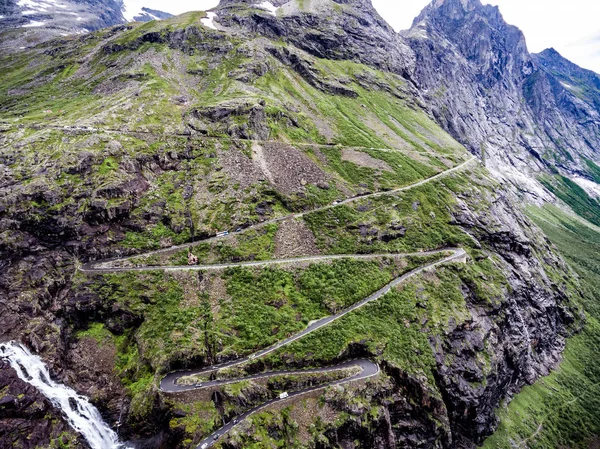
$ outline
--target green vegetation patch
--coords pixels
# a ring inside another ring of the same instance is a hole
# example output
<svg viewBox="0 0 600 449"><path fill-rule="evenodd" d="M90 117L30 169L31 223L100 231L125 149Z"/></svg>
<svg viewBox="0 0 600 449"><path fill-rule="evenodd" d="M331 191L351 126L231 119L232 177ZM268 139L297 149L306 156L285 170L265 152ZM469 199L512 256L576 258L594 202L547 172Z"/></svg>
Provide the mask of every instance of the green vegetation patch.
<svg viewBox="0 0 600 449"><path fill-rule="evenodd" d="M227 291L232 301L222 301L219 324L224 330L229 330L231 335L222 339L225 346L224 352L246 353L266 347L291 335L305 328L309 322L329 315L365 298L389 282L400 272L404 272L415 265L399 262L398 266L393 260L369 261L347 259L324 263L312 264L307 269L289 270L278 267L269 267L262 269L237 268L229 269L225 272Z"/></svg>
<svg viewBox="0 0 600 449"><path fill-rule="evenodd" d="M154 376L147 363L140 359L137 346L133 340L131 331L128 331L121 335L117 335L105 328L104 324L100 323L90 323L88 329L77 332L76 336L78 339L87 338L93 338L99 346L110 345L114 346L116 351L115 366L115 372L119 377L126 388L132 399L130 410L131 418L138 419L143 419L146 414L150 411L152 406L150 393L153 389L154 383Z"/></svg>
<svg viewBox="0 0 600 449"><path fill-rule="evenodd" d="M334 171L352 186L361 186L372 191L383 190L388 190L408 185L436 174L438 171L403 154L399 151L363 150L367 155L385 162L391 167L393 171L381 170L361 166L349 161L344 161L342 157L343 150L340 146L331 148L320 148L318 151L326 156L328 161L327 168Z"/></svg>
<svg viewBox="0 0 600 449"><path fill-rule="evenodd" d="M585 159L586 164L588 168L589 172L592 177L593 181L600 185L600 168L597 164L592 161L588 159Z"/></svg>
<svg viewBox="0 0 600 449"><path fill-rule="evenodd" d="M339 357L353 344L365 345L370 352L416 376L425 375L434 391L436 385L433 375L436 366L430 342L432 336L443 336L448 330L451 322L458 323L468 321L471 316L466 306L463 290L471 291L474 297L483 302L502 299L502 285L507 283L499 269L483 261L470 265L454 264L439 266L435 272L417 275L409 281L381 298L276 352L267 359L269 366L285 366L291 361L303 360L303 364L319 366ZM490 280L486 273L494 276L493 280L498 282L497 289L485 292Z"/></svg>
<svg viewBox="0 0 600 449"><path fill-rule="evenodd" d="M305 268L285 269L281 267L227 269L223 274L143 272L108 274L95 277L93 283L81 287L95 291L106 304L115 304L142 318L142 324L129 335L137 344L134 355L160 372L168 370L171 362L193 358L202 358L210 362L218 354L245 354L267 346L305 328L309 321L321 318L365 298L400 274L418 266L432 258L411 258L407 260L390 258L381 260L339 260L309 265ZM94 324L82 334L100 340L111 335L102 327Z"/></svg>
<svg viewBox="0 0 600 449"><path fill-rule="evenodd" d="M319 247L326 254L341 254L389 252L412 252L462 244L470 245L472 240L458 228L450 225L450 209L455 202L454 195L439 182L433 182L399 193L361 200L353 203L305 215L304 219L315 236Z"/></svg>

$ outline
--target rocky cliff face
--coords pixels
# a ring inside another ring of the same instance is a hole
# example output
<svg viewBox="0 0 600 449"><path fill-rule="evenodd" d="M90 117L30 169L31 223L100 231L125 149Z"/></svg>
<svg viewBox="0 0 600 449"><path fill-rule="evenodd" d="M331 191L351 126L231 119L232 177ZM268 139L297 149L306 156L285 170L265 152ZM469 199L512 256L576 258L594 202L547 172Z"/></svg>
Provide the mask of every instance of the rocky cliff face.
<svg viewBox="0 0 600 449"><path fill-rule="evenodd" d="M505 23L496 8L481 5L478 0L437 0L421 14L406 37L394 33L367 1L276 1L274 13L250 1L223 0L212 19L196 13L144 26L116 27L105 32L48 43L5 63L28 69L3 75L0 147L0 339L18 338L44 357L53 375L94 399L112 424L125 408L123 433L149 447L188 447L207 431L196 422L197 413L209 414L203 422L223 422L225 407L206 397L200 411L157 393L154 380L171 366L189 366L233 356L220 341L205 352L198 302L206 297L223 306L232 301L223 279L211 282L195 275L188 286L182 277L86 277L76 272L77 263L182 243L225 229L238 229L284 214L330 204L335 200L407 184L464 161L464 150L432 121L432 117L501 176L538 201L551 196L528 176L558 168L565 173L586 172L579 156L595 157L597 77L570 65L552 52L529 56L521 32ZM316 251L352 251L358 241L363 252L431 249L460 243L470 249L470 264L418 280L403 315L385 311L385 326L399 325L399 333L383 342L376 339L383 328L351 341L331 358L367 356L380 360L384 372L379 382L366 388L329 392L324 401L335 420L303 422L318 427L325 438L303 435L304 444L322 448L355 445L382 448L472 448L496 428L496 406L557 365L566 338L581 322L569 299L578 295L577 281L507 194L480 169L472 169L414 193L407 192L375 207L369 200L323 224L316 220L301 224ZM28 441L24 434L43 435L30 446L65 430L59 421L39 434L40 423L26 426L13 418L15 409L28 416L12 398L30 392L4 371L0 380L0 415L12 441ZM218 256L233 261L271 253L269 234L256 234L251 243L240 238L239 247L220 246ZM256 435L279 439L286 429L270 422L256 424ZM219 338L235 338L239 330L224 324ZM297 355L289 359L298 366L315 362ZM228 441L225 447L244 447L243 441ZM566 84L580 88L586 95L576 95ZM404 347L400 344L405 333L413 339ZM269 304L278 310L289 298ZM389 355L387 346L402 349ZM175 351L163 349L175 341Z"/></svg>
<svg viewBox="0 0 600 449"><path fill-rule="evenodd" d="M454 136L483 158L488 166L499 178L511 181L531 199L549 197L532 179L538 174L551 172L555 167L564 174L569 175L586 171L583 157L598 159L600 116L593 95L578 95L577 88L567 85L571 72L587 86L593 86L594 76L578 68L550 63L552 51L538 56L529 54L523 34L516 28L505 23L498 8L482 4L477 0L446 0L434 2L421 13L405 36L416 55L418 62L414 77L426 101L431 107L438 121Z"/></svg>
<svg viewBox="0 0 600 449"><path fill-rule="evenodd" d="M554 49L551 48L537 54L532 55L533 59L541 69L558 79L567 90L576 95L588 104L593 106L598 110L600 107L600 75L592 71L584 69L571 62L562 56Z"/></svg>
<svg viewBox="0 0 600 449"><path fill-rule="evenodd" d="M224 26L243 30L247 33L257 33L273 39L281 38L312 55L323 58L338 60L357 60L384 70L408 76L414 69L414 56L404 41L381 17L376 11L369 0L351 0L345 1L323 0L314 2L280 1L274 3L278 7L275 14L256 7L257 2L249 0L244 1L229 0L221 2L216 10L217 16L216 22ZM239 14L240 5L249 9L248 14Z"/></svg>

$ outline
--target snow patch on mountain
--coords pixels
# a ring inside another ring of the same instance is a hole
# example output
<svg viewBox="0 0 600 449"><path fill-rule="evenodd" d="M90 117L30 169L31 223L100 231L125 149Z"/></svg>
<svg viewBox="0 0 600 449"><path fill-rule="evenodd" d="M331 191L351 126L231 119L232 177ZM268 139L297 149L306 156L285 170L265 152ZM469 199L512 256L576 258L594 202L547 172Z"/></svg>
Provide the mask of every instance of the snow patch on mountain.
<svg viewBox="0 0 600 449"><path fill-rule="evenodd" d="M56 0L18 0L17 5L22 8L28 8L24 11L20 13L24 15L39 13L44 13L48 12L54 8L60 8L64 9L66 6L57 2Z"/></svg>
<svg viewBox="0 0 600 449"><path fill-rule="evenodd" d="M255 5L256 6L262 9L266 10L273 15L276 16L277 11L279 8L273 5L271 2L267 1L263 1L262 3Z"/></svg>
<svg viewBox="0 0 600 449"><path fill-rule="evenodd" d="M123 0L122 13L125 19L130 22L133 21L140 21L161 20L172 15L169 13L149 8L147 0Z"/></svg>
<svg viewBox="0 0 600 449"><path fill-rule="evenodd" d="M206 26L212 29L217 30L217 28L214 22L214 20L217 16L217 14L213 12L206 12L207 16L208 17L201 19L201 23Z"/></svg>
<svg viewBox="0 0 600 449"><path fill-rule="evenodd" d="M28 7L35 8L38 4L38 2L30 0L19 0L18 2L17 0L17 5L21 7Z"/></svg>
<svg viewBox="0 0 600 449"><path fill-rule="evenodd" d="M45 25L45 22L43 21L32 21L25 25L22 26L24 27L40 27Z"/></svg>
<svg viewBox="0 0 600 449"><path fill-rule="evenodd" d="M572 177L571 180L581 187L590 197L600 199L600 185L588 179L579 177Z"/></svg>

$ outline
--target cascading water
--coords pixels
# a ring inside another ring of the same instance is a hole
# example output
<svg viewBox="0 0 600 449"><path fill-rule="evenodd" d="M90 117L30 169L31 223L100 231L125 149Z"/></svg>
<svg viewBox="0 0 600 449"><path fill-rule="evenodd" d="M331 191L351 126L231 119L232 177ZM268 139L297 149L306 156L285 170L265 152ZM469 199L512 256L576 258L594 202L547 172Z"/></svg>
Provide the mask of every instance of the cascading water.
<svg viewBox="0 0 600 449"><path fill-rule="evenodd" d="M53 405L61 409L70 424L75 430L83 435L92 449L127 449L125 445L119 441L117 434L105 424L98 410L90 403L88 399L76 393L72 388L52 382L47 368L39 357L32 354L24 347L17 343L11 342L7 343L0 343L0 358L5 358L16 372L19 378L37 389L50 400Z"/></svg>

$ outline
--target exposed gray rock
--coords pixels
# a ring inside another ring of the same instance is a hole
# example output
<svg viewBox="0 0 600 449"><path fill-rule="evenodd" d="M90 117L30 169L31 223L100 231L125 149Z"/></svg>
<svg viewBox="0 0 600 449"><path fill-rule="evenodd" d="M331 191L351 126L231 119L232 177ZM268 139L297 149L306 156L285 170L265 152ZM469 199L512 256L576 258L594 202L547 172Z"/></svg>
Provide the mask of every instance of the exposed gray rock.
<svg viewBox="0 0 600 449"><path fill-rule="evenodd" d="M436 349L437 372L436 381L444 398L453 435L453 447L472 448L495 430L498 422L496 410L502 400L512 397L526 384L531 384L557 366L564 348L565 340L583 321L583 317L574 314L570 307L565 287L554 283L548 276L548 269L561 273L569 273L569 269L562 260L555 255L549 245L525 216L520 213L504 194L490 200L491 208L484 213L474 214L465 199L461 200L454 215L456 222L473 234L501 265L507 281L506 297L502 302L482 303L477 301L475 292L466 284L463 291L472 319L464 325L453 329L441 340L431 341ZM491 357L483 366L477 362L477 354L486 349L490 350ZM544 253L544 265L535 254Z"/></svg>
<svg viewBox="0 0 600 449"><path fill-rule="evenodd" d="M253 100L248 100L238 99L212 106L207 106L201 109L195 109L188 115L187 124L194 132L203 135L211 136L228 135L235 138L246 139L268 140L270 133L263 104L257 103Z"/></svg>
<svg viewBox="0 0 600 449"><path fill-rule="evenodd" d="M17 51L51 39L68 35L77 35L126 22L121 10L122 5L119 0L61 0L59 4L55 2L30 2L20 5L14 0L7 0L0 3L0 51ZM28 26L15 33L14 28Z"/></svg>
<svg viewBox="0 0 600 449"><path fill-rule="evenodd" d="M145 7L142 7L142 14L134 16L134 20L137 21L146 22L154 20L158 20L167 19L174 16L172 14L157 10Z"/></svg>
<svg viewBox="0 0 600 449"><path fill-rule="evenodd" d="M357 60L381 69L410 77L415 68L415 61L413 53L403 40L378 14L369 0L324 0L316 2L304 2L304 9L292 9L291 5L297 2L278 0L273 4L280 7L282 13L275 16L264 10L253 6L256 2L252 0L222 0L216 10L218 17L218 23L230 29L239 30L249 34L258 34L275 39L282 39L311 54L320 58ZM249 8L248 14L239 14L239 7Z"/></svg>
<svg viewBox="0 0 600 449"><path fill-rule="evenodd" d="M497 7L481 4L479 0L437 0L424 9L405 36L416 55L417 61L414 77L423 96L439 123L451 134L484 160L486 164L498 177L512 182L531 199L539 201L540 197L550 198L532 178L538 173L551 171L556 167L565 174L576 173L584 169L580 157L585 156L597 160L600 146L600 118L595 97L579 97L575 89L569 89L561 79L582 79L584 83L594 84L594 76L573 65L568 67L552 53L533 56L529 54L524 37L520 30L506 23ZM563 69L566 75L557 75Z"/></svg>

